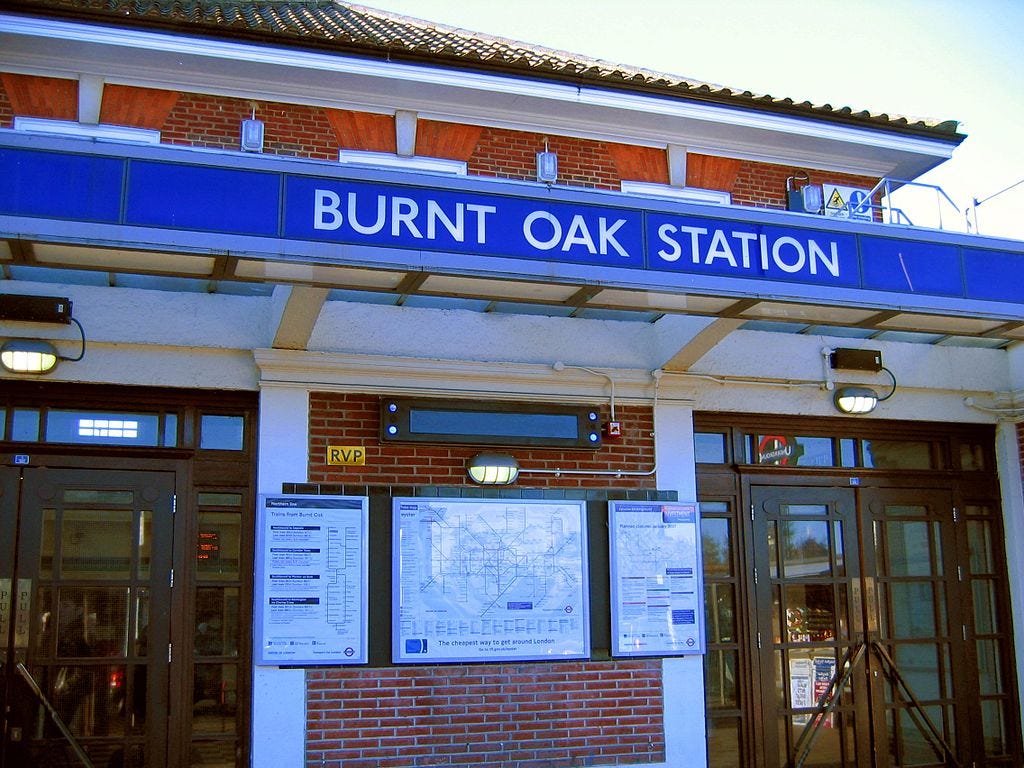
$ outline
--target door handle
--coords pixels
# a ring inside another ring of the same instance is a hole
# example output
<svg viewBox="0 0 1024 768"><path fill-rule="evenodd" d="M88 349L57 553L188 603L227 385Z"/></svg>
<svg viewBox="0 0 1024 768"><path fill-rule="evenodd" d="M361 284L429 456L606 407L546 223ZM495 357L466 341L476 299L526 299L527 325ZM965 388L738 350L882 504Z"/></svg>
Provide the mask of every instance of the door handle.
<svg viewBox="0 0 1024 768"><path fill-rule="evenodd" d="M20 577L17 581L16 602L14 612L14 651L28 652L32 617L31 611L33 584L32 579Z"/></svg>
<svg viewBox="0 0 1024 768"><path fill-rule="evenodd" d="M9 645L10 622L12 602L12 580L9 578L0 578L0 650L6 650Z"/></svg>

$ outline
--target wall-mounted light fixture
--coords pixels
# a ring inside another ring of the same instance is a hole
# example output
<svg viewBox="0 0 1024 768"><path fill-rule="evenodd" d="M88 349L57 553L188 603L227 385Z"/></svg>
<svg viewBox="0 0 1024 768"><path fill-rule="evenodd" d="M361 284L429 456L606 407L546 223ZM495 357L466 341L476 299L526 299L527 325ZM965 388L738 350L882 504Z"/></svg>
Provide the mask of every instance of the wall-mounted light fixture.
<svg viewBox="0 0 1024 768"><path fill-rule="evenodd" d="M467 469L469 477L476 483L484 485L508 485L515 481L519 472L519 468L515 459L511 456L504 454L483 453L475 456L468 463Z"/></svg>
<svg viewBox="0 0 1024 768"><path fill-rule="evenodd" d="M27 339L14 339L4 343L0 349L0 363L6 370L16 373L41 374L50 372L58 363L60 357L55 347L51 344L44 341Z"/></svg>
<svg viewBox="0 0 1024 768"><path fill-rule="evenodd" d="M18 338L7 340L0 348L0 364L6 370L13 373L34 375L50 373L60 361L79 361L84 357L86 346L84 330L81 324L72 317L72 304L68 298L0 294L0 320L12 321L77 325L81 338L81 351L76 357L61 356L53 344L45 340Z"/></svg>
<svg viewBox="0 0 1024 768"><path fill-rule="evenodd" d="M557 154L549 151L547 138L545 138L545 150L536 154L536 160L537 180L547 184L553 184L557 180L558 170L558 161Z"/></svg>
<svg viewBox="0 0 1024 768"><path fill-rule="evenodd" d="M830 367L834 369L868 371L873 372L885 372L892 380L890 392L880 397L875 390L866 386L846 386L837 388L833 400L835 406L842 414L861 415L872 412L879 403L892 397L897 387L896 376L882 365L881 352L876 350L865 350L842 348L829 351L828 358Z"/></svg>
<svg viewBox="0 0 1024 768"><path fill-rule="evenodd" d="M259 153L264 151L264 123L256 118L255 113L257 104L251 101L250 105L252 110L251 118L242 121L241 126L240 146L242 151Z"/></svg>

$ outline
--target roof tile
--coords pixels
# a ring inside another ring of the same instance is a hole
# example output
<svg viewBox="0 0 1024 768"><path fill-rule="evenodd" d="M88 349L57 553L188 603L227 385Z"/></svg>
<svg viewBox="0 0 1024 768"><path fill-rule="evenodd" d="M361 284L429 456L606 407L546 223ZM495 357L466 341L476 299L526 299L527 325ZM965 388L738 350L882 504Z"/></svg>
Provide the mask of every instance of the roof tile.
<svg viewBox="0 0 1024 768"><path fill-rule="evenodd" d="M496 67L540 77L573 78L596 86L625 87L752 108L855 123L890 130L915 132L950 141L961 140L957 121L904 117L796 100L730 88L662 72L607 61L435 23L338 0L286 0L254 2L235 0L7 0L5 6L38 15L57 15L183 29L214 35L226 32L273 39L278 43L311 44L347 52L378 53L431 60L435 64L453 66L466 65Z"/></svg>

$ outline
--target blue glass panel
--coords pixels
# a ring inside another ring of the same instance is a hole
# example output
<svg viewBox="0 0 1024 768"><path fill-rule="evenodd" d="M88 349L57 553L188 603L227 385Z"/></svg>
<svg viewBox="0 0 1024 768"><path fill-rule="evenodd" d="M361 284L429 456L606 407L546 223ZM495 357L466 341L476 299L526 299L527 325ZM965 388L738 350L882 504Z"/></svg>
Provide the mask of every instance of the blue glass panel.
<svg viewBox="0 0 1024 768"><path fill-rule="evenodd" d="M273 174L242 170L133 160L130 167L127 196L126 221L131 224L217 232L272 236L278 234L278 215L280 199L280 176Z"/></svg>
<svg viewBox="0 0 1024 768"><path fill-rule="evenodd" d="M880 290L953 296L962 296L963 288L960 272L958 248L950 245L871 237L860 237L864 278L863 287Z"/></svg>
<svg viewBox="0 0 1024 768"><path fill-rule="evenodd" d="M226 450L242 450L244 443L244 416L237 416L204 414L201 418L200 433L200 445L201 449Z"/></svg>
<svg viewBox="0 0 1024 768"><path fill-rule="evenodd" d="M90 155L67 154L15 149L0 149L0 212L13 215L34 216L115 223L119 220L124 161L120 159Z"/></svg>

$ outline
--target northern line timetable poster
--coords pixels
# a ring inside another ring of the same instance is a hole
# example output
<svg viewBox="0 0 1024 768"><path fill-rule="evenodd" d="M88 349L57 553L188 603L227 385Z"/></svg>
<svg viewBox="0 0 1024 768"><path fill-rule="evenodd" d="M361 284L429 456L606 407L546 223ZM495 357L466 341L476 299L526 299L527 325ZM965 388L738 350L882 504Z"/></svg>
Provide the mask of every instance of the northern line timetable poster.
<svg viewBox="0 0 1024 768"><path fill-rule="evenodd" d="M617 656L659 656L704 653L703 604L698 505L694 503L611 501L609 505L609 528L612 636L612 655Z"/></svg>
<svg viewBox="0 0 1024 768"><path fill-rule="evenodd" d="M437 661L492 661L585 658L589 655L589 623L585 502L512 499L453 499L417 497L393 499L393 660L398 663L421 663Z"/></svg>
<svg viewBox="0 0 1024 768"><path fill-rule="evenodd" d="M367 662L368 500L364 497L269 495L260 497L257 525L256 574L256 663L275 665L332 664L358 664Z"/></svg>

